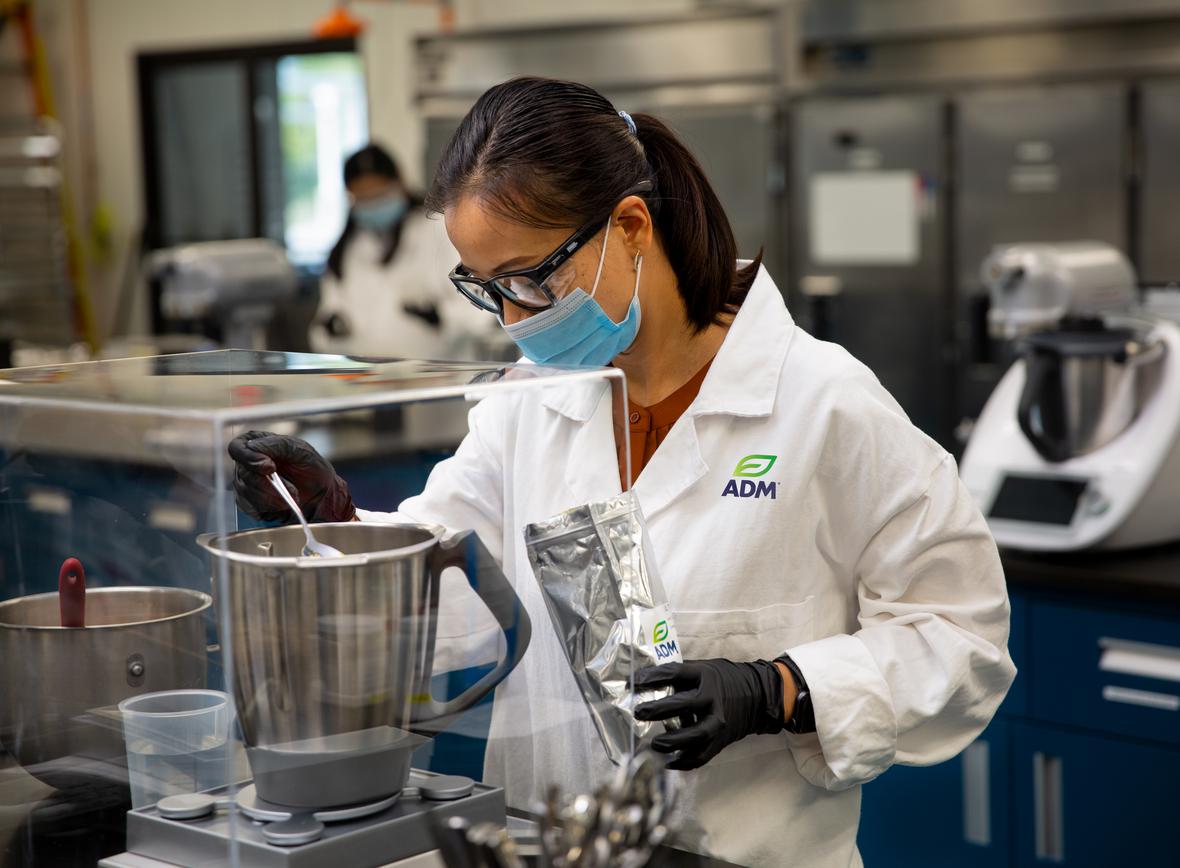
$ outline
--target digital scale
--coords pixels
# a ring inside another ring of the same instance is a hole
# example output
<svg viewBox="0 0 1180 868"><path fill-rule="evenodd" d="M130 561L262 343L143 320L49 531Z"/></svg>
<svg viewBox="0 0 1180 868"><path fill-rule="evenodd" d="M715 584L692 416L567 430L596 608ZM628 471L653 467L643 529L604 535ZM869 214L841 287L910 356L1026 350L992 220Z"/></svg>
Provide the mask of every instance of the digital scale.
<svg viewBox="0 0 1180 868"><path fill-rule="evenodd" d="M238 787L231 796L226 788L199 794L167 797L156 804L127 813L127 852L99 861L101 868L222 868L340 868L347 865L389 865L436 851L433 826L457 815L474 824L488 822L503 826L507 822L503 790L464 778L412 770L409 786L394 796L370 804L303 813L261 801L250 783Z"/></svg>

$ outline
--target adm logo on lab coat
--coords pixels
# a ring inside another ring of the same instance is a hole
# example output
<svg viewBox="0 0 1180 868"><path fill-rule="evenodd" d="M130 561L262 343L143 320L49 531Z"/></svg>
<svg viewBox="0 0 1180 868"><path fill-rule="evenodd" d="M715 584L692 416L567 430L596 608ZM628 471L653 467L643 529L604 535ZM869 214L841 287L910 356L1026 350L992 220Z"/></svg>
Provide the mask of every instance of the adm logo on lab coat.
<svg viewBox="0 0 1180 868"><path fill-rule="evenodd" d="M773 467L777 459L776 455L752 454L746 456L739 461L732 475L737 478L730 479L721 496L731 496L743 498L758 498L766 496L776 500L777 492L777 482L757 479L766 475Z"/></svg>

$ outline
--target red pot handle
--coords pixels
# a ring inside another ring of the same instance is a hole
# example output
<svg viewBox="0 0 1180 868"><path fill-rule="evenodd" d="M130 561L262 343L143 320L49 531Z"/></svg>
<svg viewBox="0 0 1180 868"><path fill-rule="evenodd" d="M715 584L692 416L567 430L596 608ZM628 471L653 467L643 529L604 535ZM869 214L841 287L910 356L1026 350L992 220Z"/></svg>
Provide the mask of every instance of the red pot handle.
<svg viewBox="0 0 1180 868"><path fill-rule="evenodd" d="M85 593L86 589L84 569L80 561L72 557L65 560L59 572L59 595L60 621L62 627L81 628L85 626Z"/></svg>

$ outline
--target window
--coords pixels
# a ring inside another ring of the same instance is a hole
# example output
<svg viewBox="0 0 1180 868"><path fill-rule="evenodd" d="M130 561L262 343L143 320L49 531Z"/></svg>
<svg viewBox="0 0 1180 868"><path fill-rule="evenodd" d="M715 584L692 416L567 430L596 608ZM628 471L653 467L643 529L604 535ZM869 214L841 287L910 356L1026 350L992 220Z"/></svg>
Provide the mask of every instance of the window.
<svg viewBox="0 0 1180 868"><path fill-rule="evenodd" d="M148 250L196 241L265 236L284 243L294 264L314 268L321 266L343 225L348 207L341 174L344 158L368 142L367 104L362 61L352 39L144 54L138 60L144 165L145 241Z"/></svg>
<svg viewBox="0 0 1180 868"><path fill-rule="evenodd" d="M322 263L337 239L346 218L348 203L341 176L344 159L368 142L364 82L357 55L349 53L287 56L277 61L278 108L284 192L283 237L293 259L298 263Z"/></svg>

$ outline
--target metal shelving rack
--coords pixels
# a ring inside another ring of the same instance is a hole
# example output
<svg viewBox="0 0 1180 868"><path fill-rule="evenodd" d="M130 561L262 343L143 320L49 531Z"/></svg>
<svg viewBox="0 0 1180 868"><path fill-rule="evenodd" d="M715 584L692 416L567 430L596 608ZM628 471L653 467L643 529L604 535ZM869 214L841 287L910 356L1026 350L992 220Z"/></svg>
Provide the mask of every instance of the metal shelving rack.
<svg viewBox="0 0 1180 868"><path fill-rule="evenodd" d="M0 105L0 362L10 365L13 346L17 340L35 346L64 346L84 338L92 352L98 348L98 334L68 187L63 148L64 134L56 112L45 49L38 32L31 0L0 0L0 81L5 100ZM11 97L26 88L31 101Z"/></svg>
<svg viewBox="0 0 1180 868"><path fill-rule="evenodd" d="M76 334L73 284L70 278L68 237L62 207L62 150L60 129L53 119L0 118L0 341L20 340L51 344L71 343Z"/></svg>

